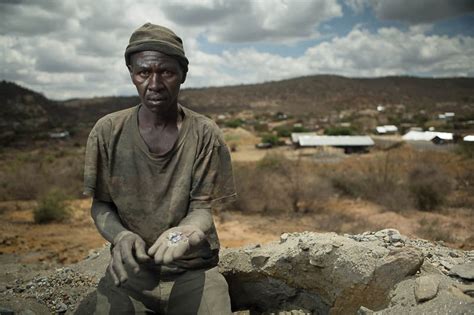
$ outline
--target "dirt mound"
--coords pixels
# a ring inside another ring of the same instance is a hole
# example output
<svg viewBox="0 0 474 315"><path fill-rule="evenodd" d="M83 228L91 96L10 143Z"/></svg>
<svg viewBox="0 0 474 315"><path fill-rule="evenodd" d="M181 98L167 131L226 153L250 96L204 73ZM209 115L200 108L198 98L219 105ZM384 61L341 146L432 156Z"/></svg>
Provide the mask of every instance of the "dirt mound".
<svg viewBox="0 0 474 315"><path fill-rule="evenodd" d="M278 242L244 248L222 250L220 268L228 282L234 311L245 310L257 313L291 311L303 314L343 314L359 312L366 315L372 310L379 314L421 313L444 314L448 309L454 313L473 314L474 307L473 289L474 252L448 248L439 244L434 244L427 241L407 238L392 228L375 232L366 232L362 234L342 236L332 233L314 233L310 232L283 234ZM18 311L42 312L38 309L47 305L52 312L72 312L78 305L78 301L85 297L93 298L96 282L105 271L109 256L108 248L104 248L80 263L50 272L30 272L7 284L0 295L0 305Z"/></svg>

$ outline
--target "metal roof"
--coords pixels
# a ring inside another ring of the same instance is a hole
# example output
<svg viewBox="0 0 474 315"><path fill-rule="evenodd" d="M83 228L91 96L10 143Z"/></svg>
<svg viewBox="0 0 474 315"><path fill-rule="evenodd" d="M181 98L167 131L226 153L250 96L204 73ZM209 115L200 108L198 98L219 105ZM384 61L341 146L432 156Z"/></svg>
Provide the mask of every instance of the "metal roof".
<svg viewBox="0 0 474 315"><path fill-rule="evenodd" d="M463 141L470 142L474 142L474 135L468 135L464 137L463 140Z"/></svg>
<svg viewBox="0 0 474 315"><path fill-rule="evenodd" d="M293 143L298 143L299 141L299 137L304 136L316 136L316 133L314 132L301 132L299 133L291 133L291 139Z"/></svg>
<svg viewBox="0 0 474 315"><path fill-rule="evenodd" d="M409 131L408 133L403 136L403 140L414 141L430 141L436 137L437 137L443 140L453 140L453 135L452 133L440 132L424 131L426 132L418 131Z"/></svg>
<svg viewBox="0 0 474 315"><path fill-rule="evenodd" d="M397 132L398 130L398 128L394 125L381 125L383 126L378 126L376 127L376 131L381 134L383 133L392 132Z"/></svg>
<svg viewBox="0 0 474 315"><path fill-rule="evenodd" d="M374 141L368 136L330 136L308 135L303 135L299 136L299 146L374 146Z"/></svg>

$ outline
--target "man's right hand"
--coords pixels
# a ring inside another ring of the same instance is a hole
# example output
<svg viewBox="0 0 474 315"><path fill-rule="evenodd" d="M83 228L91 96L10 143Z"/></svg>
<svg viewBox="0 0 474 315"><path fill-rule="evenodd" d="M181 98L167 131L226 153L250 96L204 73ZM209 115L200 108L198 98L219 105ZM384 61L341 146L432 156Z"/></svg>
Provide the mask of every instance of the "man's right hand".
<svg viewBox="0 0 474 315"><path fill-rule="evenodd" d="M139 267L138 263L143 263L149 261L150 257L146 253L144 240L138 235L130 231L122 231L114 238L113 245L114 245L112 250L110 263L107 269L111 276L116 286L119 286L127 281L128 277L125 267L125 264L136 273L139 271Z"/></svg>

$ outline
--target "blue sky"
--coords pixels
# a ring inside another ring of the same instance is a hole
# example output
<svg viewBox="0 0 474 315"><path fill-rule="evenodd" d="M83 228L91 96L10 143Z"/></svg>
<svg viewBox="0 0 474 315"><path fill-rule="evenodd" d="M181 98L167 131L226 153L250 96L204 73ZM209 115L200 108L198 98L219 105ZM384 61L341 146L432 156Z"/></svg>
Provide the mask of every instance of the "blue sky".
<svg viewBox="0 0 474 315"><path fill-rule="evenodd" d="M182 37L190 64L190 71L184 87L203 87L264 82L315 74L333 74L351 77L374 77L392 75L412 75L430 77L474 76L474 1L470 0L287 0L203 0L199 1L183 0L147 0L137 3L131 0L77 1L43 0L0 1L0 79L13 81L56 99L113 95L130 95L135 93L123 61L123 52L132 31L147 21L169 27Z"/></svg>

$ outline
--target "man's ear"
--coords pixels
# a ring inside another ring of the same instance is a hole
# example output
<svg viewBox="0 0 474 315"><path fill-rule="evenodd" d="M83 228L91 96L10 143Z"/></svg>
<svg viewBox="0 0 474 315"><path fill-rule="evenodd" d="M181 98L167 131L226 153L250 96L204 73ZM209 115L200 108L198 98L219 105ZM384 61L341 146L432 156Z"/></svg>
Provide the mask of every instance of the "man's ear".
<svg viewBox="0 0 474 315"><path fill-rule="evenodd" d="M182 77L181 84L183 84L185 82L186 78L187 72L182 71Z"/></svg>

